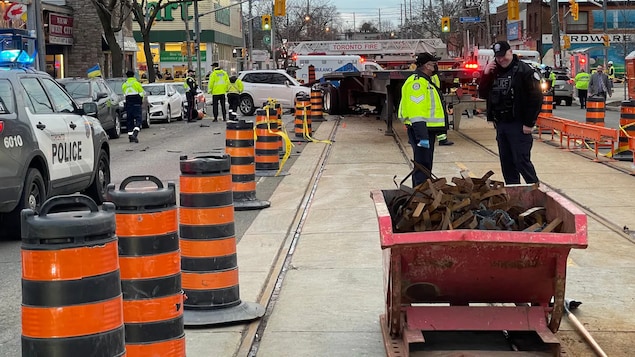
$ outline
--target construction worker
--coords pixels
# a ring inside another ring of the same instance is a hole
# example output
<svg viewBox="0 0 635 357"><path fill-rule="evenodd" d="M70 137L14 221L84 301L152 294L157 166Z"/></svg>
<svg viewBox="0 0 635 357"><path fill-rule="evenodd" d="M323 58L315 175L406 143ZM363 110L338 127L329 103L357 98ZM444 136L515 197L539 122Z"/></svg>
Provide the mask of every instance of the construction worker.
<svg viewBox="0 0 635 357"><path fill-rule="evenodd" d="M186 92L186 96L188 105L187 116L187 122L193 122L197 121L198 117L198 112L196 106L195 100L197 93L198 87L195 78L195 71L191 69L187 69L187 76L183 84L184 88Z"/></svg>
<svg viewBox="0 0 635 357"><path fill-rule="evenodd" d="M442 146L449 146L454 144L454 142L450 141L447 136L447 131L444 131L444 132L437 134L437 140L439 141L439 145ZM431 78L434 85L436 85L440 90L441 86L440 79L438 74L439 72L438 65L435 65L435 69L434 73ZM443 90L439 92L443 93Z"/></svg>
<svg viewBox="0 0 635 357"><path fill-rule="evenodd" d="M220 102L222 113L223 121L226 121L227 118L225 102L229 79L227 72L220 68L218 62L214 62L212 65L213 70L209 76L208 93L213 95L213 110L214 122L218 121L218 106Z"/></svg>
<svg viewBox="0 0 635 357"><path fill-rule="evenodd" d="M528 64L520 60L513 52L509 44L505 41L498 41L493 46L495 60L489 63L485 68L479 84L479 96L487 99L487 120L494 123L502 173L506 184L520 184L521 175L527 184L539 182L535 168L531 161L531 151L533 144L532 130L540 113L543 98L540 88L541 75Z"/></svg>
<svg viewBox="0 0 635 357"><path fill-rule="evenodd" d="M579 73L575 76L574 80L575 84L577 90L580 103L580 109L586 109L587 92L590 79L591 75L585 72L584 68L581 68Z"/></svg>
<svg viewBox="0 0 635 357"><path fill-rule="evenodd" d="M232 75L229 79L228 89L227 94L229 105L229 112L234 114L236 117L237 113L238 107L240 103L240 93L242 93L244 88L243 82L234 75Z"/></svg>
<svg viewBox="0 0 635 357"><path fill-rule="evenodd" d="M550 84L550 89L554 100L553 105L553 109L556 109L558 102L556 99L555 93L555 89L556 75L553 70L550 70L549 76Z"/></svg>
<svg viewBox="0 0 635 357"><path fill-rule="evenodd" d="M615 81L615 69L612 61L608 61L607 66L606 73L610 81L613 82Z"/></svg>
<svg viewBox="0 0 635 357"><path fill-rule="evenodd" d="M435 64L440 58L426 52L418 55L415 62L417 67L415 71L405 82L402 87L401 100L399 104L398 117L406 126L409 142L412 148L415 162L428 170L430 172L423 172L419 170L415 170L412 176L413 188L426 181L432 172L435 139L437 134L447 131L447 116L445 110L445 106L440 88L434 84L432 79L435 69Z"/></svg>
<svg viewBox="0 0 635 357"><path fill-rule="evenodd" d="M143 98L145 94L144 90L142 86L135 77L133 71L130 70L126 72L127 81L122 84L122 91L125 97L125 108L127 116L127 126L129 142L139 143L138 134L140 130L142 117L142 108Z"/></svg>

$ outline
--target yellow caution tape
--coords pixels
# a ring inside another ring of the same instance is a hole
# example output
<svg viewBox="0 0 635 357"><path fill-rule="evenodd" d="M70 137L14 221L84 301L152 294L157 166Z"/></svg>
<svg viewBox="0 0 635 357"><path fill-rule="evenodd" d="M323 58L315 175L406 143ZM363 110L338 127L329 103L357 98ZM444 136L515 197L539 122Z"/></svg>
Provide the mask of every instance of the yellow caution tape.
<svg viewBox="0 0 635 357"><path fill-rule="evenodd" d="M281 159L280 166L278 170L274 176L278 176L282 170L286 162L290 156L293 145L290 139L285 130L279 129L275 131L271 129L271 123L278 123L277 117L276 115L276 119L272 120L270 118L268 105L263 108L266 110L266 118L265 122L267 125L268 133L280 136L285 143L285 153ZM258 140L257 139L257 125L254 128L254 141ZM258 124L262 124L263 123L261 120Z"/></svg>
<svg viewBox="0 0 635 357"><path fill-rule="evenodd" d="M306 107L304 107L303 124L303 137L308 140L312 142L331 144L333 143L329 140L319 140L313 139L310 135L308 127L308 119Z"/></svg>

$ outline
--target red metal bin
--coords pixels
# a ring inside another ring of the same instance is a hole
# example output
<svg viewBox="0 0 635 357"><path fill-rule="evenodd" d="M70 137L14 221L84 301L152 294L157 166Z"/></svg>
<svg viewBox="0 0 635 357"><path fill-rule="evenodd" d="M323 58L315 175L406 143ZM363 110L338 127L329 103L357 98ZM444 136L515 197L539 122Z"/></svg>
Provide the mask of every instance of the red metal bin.
<svg viewBox="0 0 635 357"><path fill-rule="evenodd" d="M409 343L424 342L425 331L535 331L545 344L559 346L555 333L559 327L564 308L567 257L571 248L587 248L587 217L583 212L557 193L526 186L506 187L509 197L527 208L539 206L545 207L548 222L559 216L563 221L561 233L541 233L514 231L472 230L468 229L404 233L394 233L390 214L386 203L399 194L398 190L371 190L378 218L380 238L384 263L384 289L386 300L386 313L380 318L388 355L396 355L390 351L400 351L397 355L408 355Z"/></svg>

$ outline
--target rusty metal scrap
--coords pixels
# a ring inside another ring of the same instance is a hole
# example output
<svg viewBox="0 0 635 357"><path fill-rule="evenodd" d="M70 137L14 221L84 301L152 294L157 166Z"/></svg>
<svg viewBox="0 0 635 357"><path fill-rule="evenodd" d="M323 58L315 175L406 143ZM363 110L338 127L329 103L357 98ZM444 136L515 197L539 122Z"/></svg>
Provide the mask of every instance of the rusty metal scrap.
<svg viewBox="0 0 635 357"><path fill-rule="evenodd" d="M491 180L494 172L490 171L480 178L472 178L465 172L461 172L461 177L453 177L450 184L445 178L440 178L430 175L431 179L413 188L405 186L401 182L399 194L393 198L389 204L395 232L414 232L461 229L504 230L540 232L557 232L563 220L557 218L548 223L545 207L533 207L528 209L521 207L519 203L511 199L507 193L503 182Z"/></svg>

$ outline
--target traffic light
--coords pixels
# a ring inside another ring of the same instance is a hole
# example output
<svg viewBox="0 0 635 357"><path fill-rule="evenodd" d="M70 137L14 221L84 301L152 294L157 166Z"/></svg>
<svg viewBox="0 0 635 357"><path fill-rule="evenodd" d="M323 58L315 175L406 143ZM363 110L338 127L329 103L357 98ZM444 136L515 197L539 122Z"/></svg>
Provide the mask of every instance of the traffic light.
<svg viewBox="0 0 635 357"><path fill-rule="evenodd" d="M563 38L564 43L563 45L563 49L569 49L571 45L570 38L568 35L564 35Z"/></svg>
<svg viewBox="0 0 635 357"><path fill-rule="evenodd" d="M267 31L271 30L271 16L270 14L266 14L261 16L261 29Z"/></svg>
<svg viewBox="0 0 635 357"><path fill-rule="evenodd" d="M508 0L508 21L520 20L519 19L519 1L517 0Z"/></svg>
<svg viewBox="0 0 635 357"><path fill-rule="evenodd" d="M609 36L605 34L605 35L602 36L603 41L603 45L606 47L610 47L610 43Z"/></svg>
<svg viewBox="0 0 635 357"><path fill-rule="evenodd" d="M185 42L184 41L181 45L181 54L182 56L186 56L187 54L187 43Z"/></svg>
<svg viewBox="0 0 635 357"><path fill-rule="evenodd" d="M578 21L579 15L579 4L573 0L571 0L572 2L571 6L570 7L571 14L574 21Z"/></svg>
<svg viewBox="0 0 635 357"><path fill-rule="evenodd" d="M286 0L274 0L274 16L286 16Z"/></svg>
<svg viewBox="0 0 635 357"><path fill-rule="evenodd" d="M446 33L450 32L450 17L442 17L441 25L443 34L444 33Z"/></svg>

